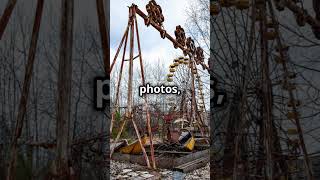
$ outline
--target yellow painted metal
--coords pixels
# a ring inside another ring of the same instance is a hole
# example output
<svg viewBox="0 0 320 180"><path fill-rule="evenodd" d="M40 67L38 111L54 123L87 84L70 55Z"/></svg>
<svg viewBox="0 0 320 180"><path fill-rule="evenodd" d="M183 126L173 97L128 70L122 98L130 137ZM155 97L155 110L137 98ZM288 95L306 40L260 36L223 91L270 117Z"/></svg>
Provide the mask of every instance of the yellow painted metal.
<svg viewBox="0 0 320 180"><path fill-rule="evenodd" d="M121 153L126 154L138 154L142 152L142 148L138 140L136 140L136 141L127 146L121 148L120 151ZM141 142L143 146L144 146L149 138L147 136L143 136L145 137L141 138Z"/></svg>
<svg viewBox="0 0 320 180"><path fill-rule="evenodd" d="M297 129L293 128L289 128L287 131L287 134L290 135L294 135L298 134L298 133Z"/></svg>
<svg viewBox="0 0 320 180"><path fill-rule="evenodd" d="M174 68L170 68L170 72L175 72L175 69Z"/></svg>
<svg viewBox="0 0 320 180"><path fill-rule="evenodd" d="M179 62L174 62L174 65L177 66L179 65Z"/></svg>
<svg viewBox="0 0 320 180"><path fill-rule="evenodd" d="M172 64L171 63L170 68L175 68L175 66L176 65Z"/></svg>
<svg viewBox="0 0 320 180"><path fill-rule="evenodd" d="M172 73L166 75L169 77L173 77L174 74Z"/></svg>
<svg viewBox="0 0 320 180"><path fill-rule="evenodd" d="M184 64L187 65L189 64L189 59L188 58L184 58Z"/></svg>
<svg viewBox="0 0 320 180"><path fill-rule="evenodd" d="M194 149L195 141L194 137L192 136L185 144L184 146L187 150L192 151Z"/></svg>

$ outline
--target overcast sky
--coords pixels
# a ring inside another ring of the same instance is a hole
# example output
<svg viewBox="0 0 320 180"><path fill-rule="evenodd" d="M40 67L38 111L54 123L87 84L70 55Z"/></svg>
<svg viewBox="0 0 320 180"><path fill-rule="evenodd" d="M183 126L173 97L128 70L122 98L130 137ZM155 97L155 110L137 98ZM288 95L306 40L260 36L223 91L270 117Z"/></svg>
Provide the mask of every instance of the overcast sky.
<svg viewBox="0 0 320 180"><path fill-rule="evenodd" d="M152 27L146 27L142 18L138 17L138 22L141 44L142 53L144 60L152 63L159 59L164 61L168 64L177 56L182 55L182 51L174 49L172 43L167 39L162 39L158 31L157 31ZM145 7L149 0L111 0L110 5L111 6L110 13L110 33L111 57L111 61L113 58L116 50L120 42L126 26L128 21L128 7L133 3L137 5L142 11L146 13ZM190 0L176 0L172 1L164 0L159 0L155 1L162 7L163 14L165 18L164 25L166 32L174 36L174 30L177 25L182 25L184 28L187 17L187 15L185 11L190 4Z"/></svg>

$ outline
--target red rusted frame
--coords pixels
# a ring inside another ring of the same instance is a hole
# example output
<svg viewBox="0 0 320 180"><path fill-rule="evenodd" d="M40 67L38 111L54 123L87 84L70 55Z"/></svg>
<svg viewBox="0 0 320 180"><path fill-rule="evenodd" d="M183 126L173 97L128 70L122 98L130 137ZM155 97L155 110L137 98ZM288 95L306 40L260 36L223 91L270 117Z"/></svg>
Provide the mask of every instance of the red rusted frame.
<svg viewBox="0 0 320 180"><path fill-rule="evenodd" d="M170 40L173 44L174 46L175 44L177 48L178 46L183 52L187 52L187 54L191 57L193 56L191 52L182 46L169 34L165 32L165 37ZM136 7L136 13L146 21L148 20L148 16L141 11L136 5L132 5ZM161 26L158 25L152 21L150 21L150 23L154 28L160 32L163 32L164 31ZM209 70L208 66L206 64L202 63L201 64L205 69Z"/></svg>
<svg viewBox="0 0 320 180"><path fill-rule="evenodd" d="M126 31L125 38L125 44L124 46L122 58L120 70L118 81L117 91L115 92L117 92L116 95L116 107L119 103L119 94L120 86L122 78L123 67L124 65L126 51L127 45L128 35L128 31Z"/></svg>
<svg viewBox="0 0 320 180"><path fill-rule="evenodd" d="M3 35L9 21L12 14L14 8L16 4L17 0L8 0L8 2L4 11L3 15L1 16L0 17L1 17L0 22L0 40L2 39L2 35Z"/></svg>
<svg viewBox="0 0 320 180"><path fill-rule="evenodd" d="M147 126L149 137L150 142L151 160L153 168L156 169L156 167L154 153L153 138L151 126L150 115L147 98L148 97L144 96L145 102L146 111L147 115ZM141 49L140 43L140 39L139 34L138 25L136 17L136 13L135 15L134 13L134 18L135 22L136 32L138 48L140 63L140 67L142 78L142 82L144 87L145 85L145 80L143 64ZM135 9L134 12L135 13Z"/></svg>
<svg viewBox="0 0 320 180"><path fill-rule="evenodd" d="M304 155L304 162L306 169L306 173L309 180L313 180L314 179L312 170L311 165L306 147L304 141L303 133L302 130L299 118L297 116L294 118L296 127L297 127L300 144L302 151ZM295 5L291 0L287 0L286 3L287 7L294 12L298 11L302 11L302 9ZM307 21L311 26L315 25L319 27L319 22L315 20L309 15L307 17ZM285 60L282 64L283 70L285 75L289 74L289 73L286 62ZM291 89L289 89L289 100L293 102L295 98ZM279 53L281 58L286 58L287 56L280 48ZM278 35L276 39L278 45L282 48L282 43L280 38ZM297 113L297 108L295 103L293 103L292 108L293 112ZM273 21L275 22L274 13L271 9L270 11L271 15ZM275 29L276 33L279 34L279 28L278 25ZM288 82L288 77L284 76L285 80L283 81ZM269 1L268 4L269 6L272 10L272 5Z"/></svg>
<svg viewBox="0 0 320 180"><path fill-rule="evenodd" d="M111 72L115 64L120 50L125 39L125 47L127 43L127 36L126 38L130 26L130 56L129 60L130 60L129 70L128 93L128 110L126 116L131 119L134 125L139 142L142 147L143 154L146 155L145 150L141 143L140 134L136 128L135 123L132 117L132 86L133 66L134 34L134 25L136 26L136 30L138 46L139 55L140 63L140 68L142 76L142 81L145 85L145 81L143 65L141 51L139 34L137 22L136 15L137 14L145 20L145 23L148 19L148 16L143 13L137 6L133 4L129 9L130 11L129 19L129 23L127 28L122 39L118 48L114 59L111 66L110 72ZM180 48L184 52L193 60L194 56L189 49L185 48L181 45L170 35L163 30L161 26L157 25L154 21L150 21L150 23L155 29L164 34L164 38L169 39L175 46ZM152 133L150 123L150 114L148 110L147 100L145 97L145 105L147 109L147 125L148 131L150 138L151 153L151 157L153 165L153 168L156 168L154 156L154 151L152 139ZM118 104L119 89L120 85L122 70L124 60L122 60L119 84L117 87L116 104ZM195 104L196 106L195 98L194 83L193 85L193 95L192 93L193 98L192 109L195 110ZM147 155L145 158L147 164L149 168L150 166ZM209 67L203 63L199 63L206 69ZM198 116L195 112L192 116Z"/></svg>
<svg viewBox="0 0 320 180"><path fill-rule="evenodd" d="M14 133L12 142L11 147L11 155L7 173L7 180L15 179L16 157L17 159L17 142L21 135L23 126L23 122L26 111L27 102L28 100L31 80L32 78L33 68L35 57L37 46L42 15L43 10L44 0L38 0L37 5L35 17L30 45L28 56L28 60L26 66L24 79L19 106L17 118L16 122L15 133Z"/></svg>
<svg viewBox="0 0 320 180"><path fill-rule="evenodd" d="M129 23L128 25L125 32L123 36L120 44L118 48L115 56L113 61L111 65L110 72L111 73L114 66L116 62L116 60L120 51L121 48L126 36L126 34L128 34L129 27Z"/></svg>
<svg viewBox="0 0 320 180"><path fill-rule="evenodd" d="M124 64L126 51L128 35L128 29L125 33L123 38L125 39L125 43L123 51L123 55L122 58L120 71L119 75L117 88L116 93L116 103L115 105L116 109L119 103L119 93L122 77L123 68ZM112 132L114 117L114 113L113 111L112 116L110 128L110 133ZM121 42L121 45L119 47L119 51L120 51L122 44ZM116 61L116 58L115 59ZM112 153L111 154L112 156Z"/></svg>
<svg viewBox="0 0 320 180"><path fill-rule="evenodd" d="M150 164L149 159L146 152L141 140L140 134L137 127L133 117L132 111L133 105L132 97L133 99L132 93L132 89L133 71L133 62L134 44L134 25L135 17L134 19L135 13L135 8L130 6L129 11L130 37L130 55L129 70L128 89L128 102L127 100L128 105L127 118L128 116L131 120L134 126L135 131L143 153L144 158L149 169L150 168L151 168Z"/></svg>
<svg viewBox="0 0 320 180"><path fill-rule="evenodd" d="M295 4L297 3L295 3L291 0L286 0L286 4L285 2L287 8L291 10L293 12L299 14L305 14L306 16L306 21L309 25L317 27L320 27L320 22L318 21L309 14L306 12L300 7Z"/></svg>
<svg viewBox="0 0 320 180"><path fill-rule="evenodd" d="M131 119L132 122L140 145L143 153L143 156L146 162L148 168L151 168L148 156L147 155L146 151L142 143L141 137L137 126L134 119L132 112L133 105L132 96L132 89L133 69L133 62L134 56L133 58L134 48L134 39L135 13L135 8L133 7L129 7L129 18L128 27L123 38L124 39L125 38L124 52L123 53L121 68L118 85L117 86L117 96L116 98L118 99L119 93L120 82L121 82L122 71L125 59L125 54L127 43L127 39L129 30L130 28L130 47L129 70L128 91L128 97L127 106L128 108L125 116L125 120L120 131L117 135L117 137L115 143L116 143L120 136L123 128L125 124L126 119ZM121 48L123 42L121 42L119 47L118 50L119 51ZM114 149L112 149L110 154L110 158L112 156ZM113 65L114 64L116 59L115 57ZM119 52L117 52L117 56ZM118 104L118 100L116 100L117 102Z"/></svg>
<svg viewBox="0 0 320 180"><path fill-rule="evenodd" d="M120 71L118 81L116 95L116 106L115 104L116 108L117 108L119 101L119 93L121 82L123 69L125 56L126 52L127 43L128 35L128 31L126 31L124 38L125 36L125 42L123 51L123 55L122 58ZM110 129L110 133L112 133L113 125L113 118L112 120ZM120 132L119 131L117 137L121 135L123 127L122 129L121 127ZM114 150L112 148L111 151L110 156L112 156ZM115 142L117 142L118 138L116 138ZM114 113L113 111L112 115L114 116L115 111ZM119 48L121 48L120 46Z"/></svg>
<svg viewBox="0 0 320 180"><path fill-rule="evenodd" d="M267 21L266 16L267 15L266 10L266 5L265 3L262 9L261 7L261 12L263 19L260 23L260 29L261 37L260 35L261 57L261 65L262 73L261 75L264 83L262 85L263 96L262 100L263 106L263 113L262 111L263 119L263 131L264 145L266 156L266 165L265 169L266 173L266 179L269 180L273 180L274 178L274 160L272 154L273 150L272 137L272 132L271 125L273 121L272 112L272 92L271 81L269 76L269 72L268 49L268 40L267 40L265 35L267 31L267 27L266 25Z"/></svg>

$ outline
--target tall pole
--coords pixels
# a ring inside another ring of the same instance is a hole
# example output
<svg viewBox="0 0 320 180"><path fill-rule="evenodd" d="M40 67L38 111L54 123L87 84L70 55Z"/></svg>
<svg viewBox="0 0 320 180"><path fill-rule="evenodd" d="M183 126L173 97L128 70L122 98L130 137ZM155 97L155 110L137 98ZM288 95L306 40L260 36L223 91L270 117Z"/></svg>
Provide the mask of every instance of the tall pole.
<svg viewBox="0 0 320 180"><path fill-rule="evenodd" d="M304 160L305 170L308 180L312 180L314 179L311 165L310 161L305 144L303 134L302 129L298 115L294 117L295 124L297 128L300 145L302 149L303 155ZM290 88L288 92L289 96L289 101L293 102L292 109L295 114L298 114L294 96L292 91ZM281 59L285 59L287 56L287 54L283 52L282 48L281 50L282 44L280 37L278 36L276 40L278 45L279 45L279 52ZM286 62L285 60L282 64L282 66L285 76L284 75L284 80L287 84L289 80L288 77L288 75L289 73ZM272 8L272 4L269 0L268 3L270 9L270 12L272 19L273 22L276 22L276 19L274 17L274 13ZM277 34L281 34L279 32L279 26L276 26L275 30ZM288 6L289 2L287 5L290 10L290 8L292 6Z"/></svg>
<svg viewBox="0 0 320 180"><path fill-rule="evenodd" d="M70 120L71 100L72 69L72 53L73 31L73 26L74 4L74 0L62 0L61 22L60 43L60 57L59 61L58 84L57 111L56 120L56 133L57 139L56 160L57 172L55 172L59 178L68 180L69 173L68 159L69 161L69 124Z"/></svg>
<svg viewBox="0 0 320 180"><path fill-rule="evenodd" d="M147 96L146 95L144 96L146 112L147 116L147 126L149 137L150 146L151 156L151 160L153 168L156 169L156 166L154 154L153 137L151 127L151 119L148 104ZM142 55L141 50L139 33L137 21L136 16L136 7L137 6L133 5L134 16L136 31L138 48L140 64L141 75L142 79L143 86L145 86L145 80L143 64Z"/></svg>
<svg viewBox="0 0 320 180"><path fill-rule="evenodd" d="M263 110L262 114L263 116L262 120L264 132L264 143L266 158L266 178L269 180L273 180L273 169L274 165L272 157L273 148L272 147L272 140L271 135L272 137L271 125L273 120L272 115L272 94L271 81L269 75L268 41L267 40L265 34L266 36L266 3L264 0L263 4L264 3L261 7L261 14L263 18L263 19L260 23L260 34L261 58L262 80L262 94L263 92L262 98Z"/></svg>

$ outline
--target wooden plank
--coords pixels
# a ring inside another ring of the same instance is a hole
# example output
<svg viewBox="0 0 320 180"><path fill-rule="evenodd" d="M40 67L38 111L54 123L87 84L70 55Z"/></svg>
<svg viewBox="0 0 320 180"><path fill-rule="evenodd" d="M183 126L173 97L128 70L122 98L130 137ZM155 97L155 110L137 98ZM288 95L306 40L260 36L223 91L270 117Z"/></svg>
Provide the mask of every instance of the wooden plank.
<svg viewBox="0 0 320 180"><path fill-rule="evenodd" d="M207 150L201 151L196 152L188 155L186 156L181 157L175 160L175 165L178 166L187 162L190 162L196 159L198 159L202 157L209 157L210 153L210 151L208 148Z"/></svg>
<svg viewBox="0 0 320 180"><path fill-rule="evenodd" d="M155 157L155 161L157 165L157 168L172 169L179 166L183 164L190 163L190 162L204 158L209 162L210 158L208 158L209 156L209 148L208 150L200 151L193 153L192 152L189 154L182 157L177 158L167 157ZM116 152L118 153L113 153L112 159L117 161L124 162L136 163L143 166L146 166L146 163L142 155L137 155L124 154ZM200 166L200 167L204 164L200 162L201 166L198 164L195 164L195 167ZM193 168L189 167L188 166L187 170Z"/></svg>
<svg viewBox="0 0 320 180"><path fill-rule="evenodd" d="M179 166L173 168L173 170L185 173L187 173L193 170L203 167L209 162L209 158L205 157L202 157L202 158L194 160L195 161L188 162Z"/></svg>
<svg viewBox="0 0 320 180"><path fill-rule="evenodd" d="M138 155L123 154L119 153L113 153L112 159L117 161L124 162L136 163L143 166L146 166L146 162L143 157L144 156ZM162 157L155 157L155 161L157 165L158 168L171 169L175 166L175 163L173 159L172 158Z"/></svg>
<svg viewBox="0 0 320 180"><path fill-rule="evenodd" d="M168 151L156 150L153 152L163 154L190 154L193 152L186 152L172 151ZM145 151L149 153L152 151Z"/></svg>

